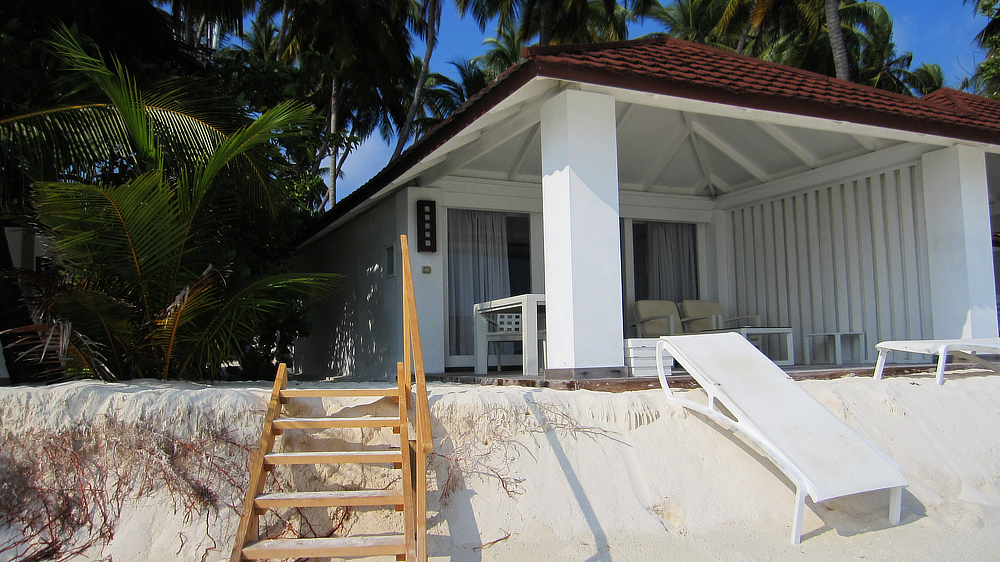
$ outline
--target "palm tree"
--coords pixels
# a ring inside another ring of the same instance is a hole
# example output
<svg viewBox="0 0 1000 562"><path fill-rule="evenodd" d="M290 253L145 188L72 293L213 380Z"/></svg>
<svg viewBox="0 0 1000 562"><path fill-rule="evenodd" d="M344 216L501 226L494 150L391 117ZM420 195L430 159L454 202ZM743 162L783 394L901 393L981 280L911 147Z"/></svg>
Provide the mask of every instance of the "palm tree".
<svg viewBox="0 0 1000 562"><path fill-rule="evenodd" d="M837 78L848 81L850 80L850 73L843 33L840 20L839 12L840 4L840 0L825 0L826 27L828 32L835 65Z"/></svg>
<svg viewBox="0 0 1000 562"><path fill-rule="evenodd" d="M1000 46L1000 9L993 0L974 0L974 7L977 12L989 18L987 25L976 35L975 40L978 45L987 51L986 59L979 65L974 76L963 83L963 88L975 91L982 95L995 98L1000 97ZM963 0L964 4L969 0Z"/></svg>
<svg viewBox="0 0 1000 562"><path fill-rule="evenodd" d="M284 52L296 59L303 72L319 77L319 86L311 99L316 107L320 107L327 120L324 142L316 156L313 168L318 171L321 160L330 157L329 182L325 204L330 206L335 201L336 183L344 161L354 147L378 129L386 139L390 137L406 119L401 109L407 105L400 97L402 91L412 92L413 84L401 89L399 80L412 81L409 26L413 25L414 15L411 4L405 0L348 0L333 3L322 0L297 0L285 15L288 20L288 42Z"/></svg>
<svg viewBox="0 0 1000 562"><path fill-rule="evenodd" d="M0 130L15 146L38 144L40 136L24 135L32 123L44 125L41 137L58 132L69 139L75 126L89 132L92 123L112 132L103 136L135 152L127 171L118 182L38 181L31 199L36 215L35 226L48 238L56 258L56 269L48 275L31 275L24 279L35 287L36 303L45 323L16 329L31 356L55 358L61 373L109 378L141 376L213 376L224 359L241 353L261 317L284 305L270 295L281 288L298 298L328 295L335 275L281 275L247 280L226 270L228 263L218 261L227 245L226 230L254 208L271 209L283 200L275 182L273 156L266 148L273 137L294 133L294 126L308 118L309 107L294 103L281 104L231 135L199 126L200 122L168 110L183 107L162 93L151 105L119 63L110 68L102 58L89 56L65 28L56 34L56 50L79 72L99 85L112 102L102 107L71 108L2 123ZM73 168L89 170L94 153L83 150L78 141L70 146L81 158ZM167 129L190 129L177 138L162 134ZM186 151L165 149L189 141ZM90 132L87 139L101 139L99 132ZM59 342L58 351L49 344Z"/></svg>
<svg viewBox="0 0 1000 562"><path fill-rule="evenodd" d="M720 27L726 6L721 2L712 0L676 0L669 5L654 9L649 17L658 22L666 29L669 36L702 44L726 47L726 31Z"/></svg>
<svg viewBox="0 0 1000 562"><path fill-rule="evenodd" d="M943 72L941 65L925 63L911 73L907 83L912 90L922 96L946 86Z"/></svg>
<svg viewBox="0 0 1000 562"><path fill-rule="evenodd" d="M425 48L425 54L421 62L420 70L416 80L413 97L405 120L399 132L396 146L390 160L396 159L402 151L405 144L410 137L414 121L428 77L430 62L437 39L437 31L440 25L441 9L440 0L424 0L421 6L421 16L419 28L424 32Z"/></svg>
<svg viewBox="0 0 1000 562"><path fill-rule="evenodd" d="M218 49L223 33L232 32L242 33L243 18L252 11L256 3L251 0L169 0L171 19L177 37L186 44L193 47L204 46L214 51Z"/></svg>
<svg viewBox="0 0 1000 562"><path fill-rule="evenodd" d="M518 30L522 42L526 42L537 34L539 44L544 45L574 41L589 35L586 30L601 30L604 36L621 35L620 22L630 17L641 18L650 13L657 4L654 0L629 0L623 4L633 15L620 11L615 0L480 0L456 0L456 5L463 17L470 12L483 31L490 20L497 17L499 26Z"/></svg>
<svg viewBox="0 0 1000 562"><path fill-rule="evenodd" d="M514 28L506 26L498 26L496 37L484 39L482 44L487 47L486 53L470 59L477 65L482 68L488 83L495 79L502 72L519 63L524 44Z"/></svg>

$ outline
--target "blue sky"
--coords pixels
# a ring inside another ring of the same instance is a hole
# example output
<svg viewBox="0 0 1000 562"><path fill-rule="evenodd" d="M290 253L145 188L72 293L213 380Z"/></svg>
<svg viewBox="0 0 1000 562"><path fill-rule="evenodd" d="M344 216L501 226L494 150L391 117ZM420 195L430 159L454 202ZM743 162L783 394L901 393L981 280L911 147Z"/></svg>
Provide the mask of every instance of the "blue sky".
<svg viewBox="0 0 1000 562"><path fill-rule="evenodd" d="M971 74L985 55L971 43L974 37L985 25L987 19L975 16L971 4L965 4L960 0L880 0L894 20L894 39L899 53L909 51L914 54L912 69L925 62L941 65L948 85L955 86L965 77ZM439 43L432 57L432 71L455 76L454 68L447 62L461 58L470 58L483 52L482 39L494 36L494 29L482 33L472 18L461 19L452 3L444 2ZM343 176L338 183L338 200L355 190L386 164L393 149L375 135L346 160ZM631 38L662 29L655 24L647 23L631 29ZM424 49L423 44L414 46L414 52L422 56ZM670 0L661 0L664 5Z"/></svg>

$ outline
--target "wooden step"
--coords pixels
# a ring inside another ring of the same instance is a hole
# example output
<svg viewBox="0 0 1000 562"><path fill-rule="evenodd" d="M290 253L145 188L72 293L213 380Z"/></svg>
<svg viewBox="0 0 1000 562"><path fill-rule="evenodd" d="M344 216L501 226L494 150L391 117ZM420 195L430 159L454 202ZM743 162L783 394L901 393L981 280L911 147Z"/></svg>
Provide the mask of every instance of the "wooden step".
<svg viewBox="0 0 1000 562"><path fill-rule="evenodd" d="M329 417L307 418L278 418L272 423L275 429L308 429L333 428L389 427L398 428L401 420L397 417L333 418Z"/></svg>
<svg viewBox="0 0 1000 562"><path fill-rule="evenodd" d="M380 535L378 536L367 536L291 539L270 539L247 544L242 550L242 559L270 559L320 557L350 557L388 555L401 555L406 553L405 537L401 535Z"/></svg>
<svg viewBox="0 0 1000 562"><path fill-rule="evenodd" d="M348 506L400 506L404 503L402 491L396 490L360 490L356 491L321 491L265 494L254 499L255 507L263 509L297 507L325 507Z"/></svg>
<svg viewBox="0 0 1000 562"><path fill-rule="evenodd" d="M317 389L284 389L279 392L282 399L296 398L349 397L399 397L399 389L395 387L387 387L385 388L368 388L346 389L335 388Z"/></svg>
<svg viewBox="0 0 1000 562"><path fill-rule="evenodd" d="M398 450L387 450L385 451L366 451L328 452L324 451L306 452L272 453L264 456L264 461L266 465L305 464L323 464L356 463L363 464L402 463L402 453Z"/></svg>

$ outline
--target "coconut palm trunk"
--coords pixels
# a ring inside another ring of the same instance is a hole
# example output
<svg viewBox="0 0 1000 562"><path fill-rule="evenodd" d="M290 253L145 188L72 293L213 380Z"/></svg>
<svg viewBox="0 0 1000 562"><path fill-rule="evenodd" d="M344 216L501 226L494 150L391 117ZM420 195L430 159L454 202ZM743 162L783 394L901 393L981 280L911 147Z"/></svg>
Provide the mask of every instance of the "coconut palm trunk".
<svg viewBox="0 0 1000 562"><path fill-rule="evenodd" d="M277 46L275 58L275 62L280 62L282 58L285 48L285 41L286 31L288 27L289 20L288 5L288 0L284 0L282 8L282 20L277 39Z"/></svg>
<svg viewBox="0 0 1000 562"><path fill-rule="evenodd" d="M412 129L416 114L419 108L429 70L429 66L436 41L436 30L440 22L440 0L426 0L426 23L427 27L425 56L422 62L421 70L416 84L413 98L403 127L400 132L396 147L389 161L395 160L400 155Z"/></svg>
<svg viewBox="0 0 1000 562"><path fill-rule="evenodd" d="M541 0L539 7L539 45L548 45L551 41L553 33L554 15L557 8L555 0Z"/></svg>
<svg viewBox="0 0 1000 562"><path fill-rule="evenodd" d="M825 0L827 27L834 59L837 78L843 80L850 81L850 76L848 58L839 16L839 0Z"/></svg>
<svg viewBox="0 0 1000 562"><path fill-rule="evenodd" d="M327 195L325 199L325 206L327 209L332 208L336 201L336 191L337 177L339 173L338 162L340 150L340 143L335 142L331 147L330 152L329 181ZM330 111L329 122L329 130L331 135L336 133L338 129L338 80L335 73L331 79Z"/></svg>

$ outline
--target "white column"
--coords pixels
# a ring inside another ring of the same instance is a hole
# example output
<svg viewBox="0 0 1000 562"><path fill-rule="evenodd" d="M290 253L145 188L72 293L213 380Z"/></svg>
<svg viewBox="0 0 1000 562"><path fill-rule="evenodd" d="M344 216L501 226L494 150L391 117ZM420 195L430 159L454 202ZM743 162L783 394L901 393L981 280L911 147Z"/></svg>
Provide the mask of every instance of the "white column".
<svg viewBox="0 0 1000 562"><path fill-rule="evenodd" d="M541 111L543 219L545 262L547 353L546 378L586 378L624 376L622 298L615 102L612 96L576 91L565 91L544 104Z"/></svg>
<svg viewBox="0 0 1000 562"><path fill-rule="evenodd" d="M940 339L982 337L998 337L998 328L986 167L984 150L960 145L922 155L923 185L926 215L933 338Z"/></svg>

